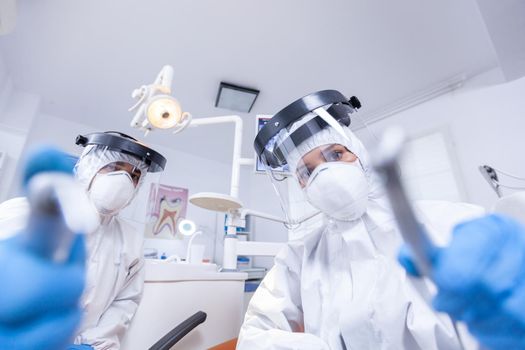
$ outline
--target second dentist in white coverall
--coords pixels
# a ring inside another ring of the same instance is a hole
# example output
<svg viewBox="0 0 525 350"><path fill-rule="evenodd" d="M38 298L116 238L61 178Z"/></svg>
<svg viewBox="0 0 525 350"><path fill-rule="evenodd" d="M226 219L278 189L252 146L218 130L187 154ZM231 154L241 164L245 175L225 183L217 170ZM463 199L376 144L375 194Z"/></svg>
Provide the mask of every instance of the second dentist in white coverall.
<svg viewBox="0 0 525 350"><path fill-rule="evenodd" d="M162 170L166 161L160 154L124 134L109 132L90 134L78 137L85 148L75 167L75 176L87 192L89 197L100 214L101 222L97 230L86 236L87 257L86 266L86 285L81 302L83 313L82 322L73 343L67 348L73 350L115 350L120 349L120 343L136 311L142 296L144 280L143 235L130 224L119 217L119 213L133 201L148 172L157 172ZM23 228L29 211L29 207L25 198L16 198L1 204L0 222L4 229L13 233Z"/></svg>
<svg viewBox="0 0 525 350"><path fill-rule="evenodd" d="M338 105L332 97L331 103L324 103L322 96L301 103L313 110L321 106L340 124L340 128L334 128L319 116L327 113L306 113L294 118L277 114L269 123L273 127L282 126L260 154L272 177L279 183L285 182L271 170L286 163L294 176L285 181L297 181L308 202L324 214L324 223L321 228L309 232L302 238L290 241L276 258L274 267L270 270L250 302L238 340L238 349L422 349L462 349L460 339L449 317L433 310L430 304L431 286L425 281L409 277L395 259L402 241L379 181L371 169L366 150L344 121L349 112L336 108L328 109L332 104L348 108L343 99ZM440 202L421 203L419 213L428 231L441 237L440 244L446 241L446 235L456 222L480 215L484 212L476 206ZM289 201L281 195L283 209L288 211ZM282 110L288 113L301 111L300 107Z"/></svg>

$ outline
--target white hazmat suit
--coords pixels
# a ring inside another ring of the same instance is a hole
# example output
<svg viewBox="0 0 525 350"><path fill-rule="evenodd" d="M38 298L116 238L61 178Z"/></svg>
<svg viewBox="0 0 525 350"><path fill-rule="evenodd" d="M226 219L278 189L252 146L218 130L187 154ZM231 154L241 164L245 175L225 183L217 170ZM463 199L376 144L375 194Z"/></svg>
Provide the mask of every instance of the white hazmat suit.
<svg viewBox="0 0 525 350"><path fill-rule="evenodd" d="M301 238L290 242L276 258L274 267L270 270L250 302L239 337L237 349L333 349L425 349L462 349L451 321L447 315L436 313L429 304L432 287L426 280L411 278L397 262L396 257L402 241L385 195L370 167L366 150L358 139L349 129L345 128L348 138L334 137L333 131L328 128L315 135L297 148L297 154L288 156L289 169L294 169L300 157L318 146L336 143L342 144L357 157L365 175L368 188L366 210L358 219L349 221L339 220L325 216L326 224ZM436 202L423 203L419 212L425 225L432 234L446 235L455 222L483 214L483 209L471 205ZM440 243L446 242L446 238L441 236ZM432 217L433 211L439 217Z"/></svg>

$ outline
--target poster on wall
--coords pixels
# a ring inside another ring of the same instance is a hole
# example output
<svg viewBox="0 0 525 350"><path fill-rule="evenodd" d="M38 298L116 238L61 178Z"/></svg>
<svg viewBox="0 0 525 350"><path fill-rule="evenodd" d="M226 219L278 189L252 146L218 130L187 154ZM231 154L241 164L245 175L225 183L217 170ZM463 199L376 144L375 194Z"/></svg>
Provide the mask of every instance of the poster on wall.
<svg viewBox="0 0 525 350"><path fill-rule="evenodd" d="M150 192L148 207L149 211L148 215L149 219L145 229L145 234L146 238L182 239L182 235L177 233L177 225L186 215L188 196L188 189L160 184L155 191L156 186L152 185Z"/></svg>

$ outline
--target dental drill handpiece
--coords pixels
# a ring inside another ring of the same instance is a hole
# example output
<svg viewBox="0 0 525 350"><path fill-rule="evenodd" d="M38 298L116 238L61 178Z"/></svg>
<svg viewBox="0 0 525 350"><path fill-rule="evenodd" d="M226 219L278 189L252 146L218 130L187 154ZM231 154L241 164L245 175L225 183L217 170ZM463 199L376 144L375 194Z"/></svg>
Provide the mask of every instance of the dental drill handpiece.
<svg viewBox="0 0 525 350"><path fill-rule="evenodd" d="M68 258L75 235L81 233L86 233L96 228L99 218L84 192L73 177L70 161L66 159L66 155L60 151L48 147L44 147L32 153L27 160L24 171L24 185L30 210L25 229L22 233L23 245L33 253L43 258L61 262Z"/></svg>
<svg viewBox="0 0 525 350"><path fill-rule="evenodd" d="M431 267L431 263L437 251L437 249L424 228L418 221L409 200L401 179L398 160L403 149L405 138L402 130L395 128L386 131L377 148L372 155L372 162L375 169L382 177L385 189L400 231L404 241L410 248L414 256L415 263L419 273L432 279Z"/></svg>
<svg viewBox="0 0 525 350"><path fill-rule="evenodd" d="M405 136L403 130L396 128L391 128L385 132L376 150L372 155L372 163L375 169L383 178L384 186L400 231L404 241L411 249L415 261L416 267L420 275L433 279L431 263L437 254L438 249L433 243L425 229L418 221L410 202L401 179L398 160L402 152L405 141ZM457 322L452 322L461 349L465 349Z"/></svg>

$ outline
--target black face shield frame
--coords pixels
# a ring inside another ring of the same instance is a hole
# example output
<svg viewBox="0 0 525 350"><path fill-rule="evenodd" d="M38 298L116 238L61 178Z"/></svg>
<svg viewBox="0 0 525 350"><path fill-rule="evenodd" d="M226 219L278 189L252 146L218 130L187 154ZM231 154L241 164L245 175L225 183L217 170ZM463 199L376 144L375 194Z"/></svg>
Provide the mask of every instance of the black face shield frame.
<svg viewBox="0 0 525 350"><path fill-rule="evenodd" d="M76 139L76 144L85 147L89 145L95 145L108 147L109 149L133 156L143 161L148 167L148 171L153 173L163 171L167 162L166 158L159 153L132 137L123 133L112 131L107 132L93 133L82 135L78 135Z"/></svg>

